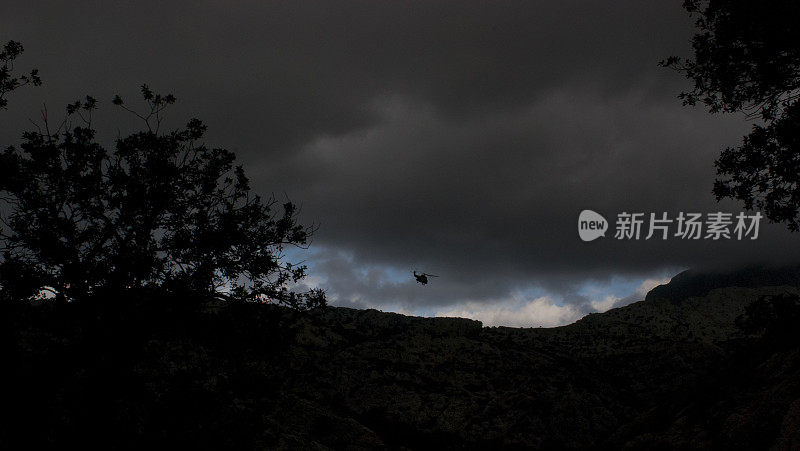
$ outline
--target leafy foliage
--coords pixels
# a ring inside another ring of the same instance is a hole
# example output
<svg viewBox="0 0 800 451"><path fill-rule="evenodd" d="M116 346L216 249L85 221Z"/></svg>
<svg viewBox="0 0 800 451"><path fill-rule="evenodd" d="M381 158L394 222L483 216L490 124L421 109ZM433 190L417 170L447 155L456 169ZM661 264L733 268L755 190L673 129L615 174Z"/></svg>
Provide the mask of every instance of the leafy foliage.
<svg viewBox="0 0 800 451"><path fill-rule="evenodd" d="M92 96L67 106L67 119L53 132L47 123L38 130L25 133L20 148L8 147L0 156L0 192L10 211L3 220L0 238L3 254L0 264L0 284L15 289L15 295L31 296L46 286L62 300L79 300L105 290L147 289L154 288L194 292L237 300L274 301L302 309L325 305L324 293L318 290L300 294L287 289L288 282L297 282L305 276L306 266L284 262L284 246L306 247L314 228L297 224L298 207L290 201L279 204L274 198L264 199L251 193L249 181L232 152L200 143L207 127L195 118L180 129L160 134L161 112L176 99L171 95L154 94L145 84L140 92L148 107L144 114L128 108L118 95L113 102L142 118L147 129L117 139L114 152L108 152L96 139L90 120L98 102Z"/></svg>
<svg viewBox="0 0 800 451"><path fill-rule="evenodd" d="M716 162L718 174L724 177L715 181L714 192L720 199L726 197L742 200L747 209L755 207L763 210L771 220L778 222L786 222L790 230L797 231L800 224L798 213L800 205L800 132L800 104L794 102L787 108L785 113L765 126L755 125L751 133L743 139L743 144L737 148L726 148Z"/></svg>
<svg viewBox="0 0 800 451"><path fill-rule="evenodd" d="M713 113L747 112L749 118L760 120L739 147L726 148L716 163L718 176L713 191L717 199L734 198L743 201L746 208L759 208L773 222L785 222L790 230L797 231L800 227L800 174L798 170L798 124L800 120L800 108L797 104L800 99L800 4L789 0L770 2L748 2L733 0L686 0L683 7L694 16L698 32L691 41L695 58L686 60L673 56L661 62L662 66L674 68L693 81L693 89L679 95L685 105L703 104Z"/></svg>
<svg viewBox="0 0 800 451"><path fill-rule="evenodd" d="M31 70L27 75L13 76L14 66L14 61L24 50L23 46L19 42L13 41L8 41L0 50L0 109L6 109L8 102L6 94L20 87L30 84L37 86L41 85L41 80L36 69Z"/></svg>

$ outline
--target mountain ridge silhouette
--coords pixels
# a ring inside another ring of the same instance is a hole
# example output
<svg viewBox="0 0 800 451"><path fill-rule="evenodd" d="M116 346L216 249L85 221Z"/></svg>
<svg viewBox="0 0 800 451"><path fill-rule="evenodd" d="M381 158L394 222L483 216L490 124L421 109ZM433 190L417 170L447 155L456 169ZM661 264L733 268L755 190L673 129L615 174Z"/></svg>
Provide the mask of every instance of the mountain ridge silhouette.
<svg viewBox="0 0 800 451"><path fill-rule="evenodd" d="M767 286L752 287L693 282L706 294L673 301L655 289L646 300L585 317L570 325L552 328L483 327L480 322L461 318L423 318L376 311L333 307L303 313L274 305L209 302L198 308L164 308L164 300L176 305L175 299L141 299L127 307L24 305L0 305L0 352L7 364L5 406L0 412L0 447L70 445L140 448L155 444L211 449L641 449L703 448L748 449L797 449L800 436L800 285L769 285L784 279L766 279ZM675 278L672 294L698 291L674 289L688 279L685 275Z"/></svg>

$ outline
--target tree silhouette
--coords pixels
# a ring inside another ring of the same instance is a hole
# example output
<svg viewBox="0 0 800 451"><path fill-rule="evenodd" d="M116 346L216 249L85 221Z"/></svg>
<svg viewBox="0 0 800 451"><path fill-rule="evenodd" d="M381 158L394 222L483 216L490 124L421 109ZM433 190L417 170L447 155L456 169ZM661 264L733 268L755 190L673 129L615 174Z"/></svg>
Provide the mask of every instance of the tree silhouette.
<svg viewBox="0 0 800 451"><path fill-rule="evenodd" d="M758 119L750 134L744 137L742 146L725 148L715 163L717 175L713 190L717 200L732 198L742 200L746 209L759 208L773 222L785 222L791 231L800 230L800 97L800 4L790 0L766 2L751 2L732 0L685 0L684 7L694 17L698 32L692 39L694 58L686 60L673 56L661 62L662 66L674 68L694 82L693 90L679 94L685 105L703 104L713 113L747 112L749 118Z"/></svg>
<svg viewBox="0 0 800 451"><path fill-rule="evenodd" d="M8 102L6 95L10 92L18 88L30 84L36 86L41 85L41 80L36 69L31 70L27 75L14 76L14 61L24 50L23 46L19 42L13 41L8 41L0 50L0 109L6 109Z"/></svg>
<svg viewBox="0 0 800 451"><path fill-rule="evenodd" d="M253 194L242 166L234 166L235 156L229 150L206 147L201 141L207 126L192 118L184 128L161 133L163 110L175 101L175 96L156 94L145 85L140 89L147 108L143 114L127 106L118 95L112 102L143 119L145 129L117 139L114 152L109 152L96 140L91 117L98 104L91 96L67 106L67 117L54 131L45 118L38 130L24 133L21 148L9 147L0 156L0 193L7 210L0 232L0 283L8 296L29 297L44 289L53 292L59 300L80 300L109 290L164 289L180 293L189 292L238 300L274 301L298 308L310 308L325 304L324 294L319 290L296 294L286 286L303 278L307 267L283 261L284 246L307 246L313 228L297 224L298 208L290 201L280 204L273 198L265 199Z"/></svg>

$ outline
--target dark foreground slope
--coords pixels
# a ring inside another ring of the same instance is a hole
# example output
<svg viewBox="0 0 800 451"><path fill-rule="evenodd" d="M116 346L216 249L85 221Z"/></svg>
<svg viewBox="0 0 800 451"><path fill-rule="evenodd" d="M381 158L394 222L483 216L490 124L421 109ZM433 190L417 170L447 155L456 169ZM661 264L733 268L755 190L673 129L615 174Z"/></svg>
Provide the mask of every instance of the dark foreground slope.
<svg viewBox="0 0 800 451"><path fill-rule="evenodd" d="M85 306L3 306L1 315L3 376L0 430L0 446L23 443L27 449L72 443L88 447L139 449L172 444L181 448L286 449L416 449L643 448L800 449L800 307L796 302L797 286L748 287L716 287L698 297L649 297L647 301L587 317L573 325L550 329L482 328L479 322L463 319L419 318L375 311L335 308L303 315L270 305L208 305L197 308L164 308L158 299L141 299L116 309Z"/></svg>

